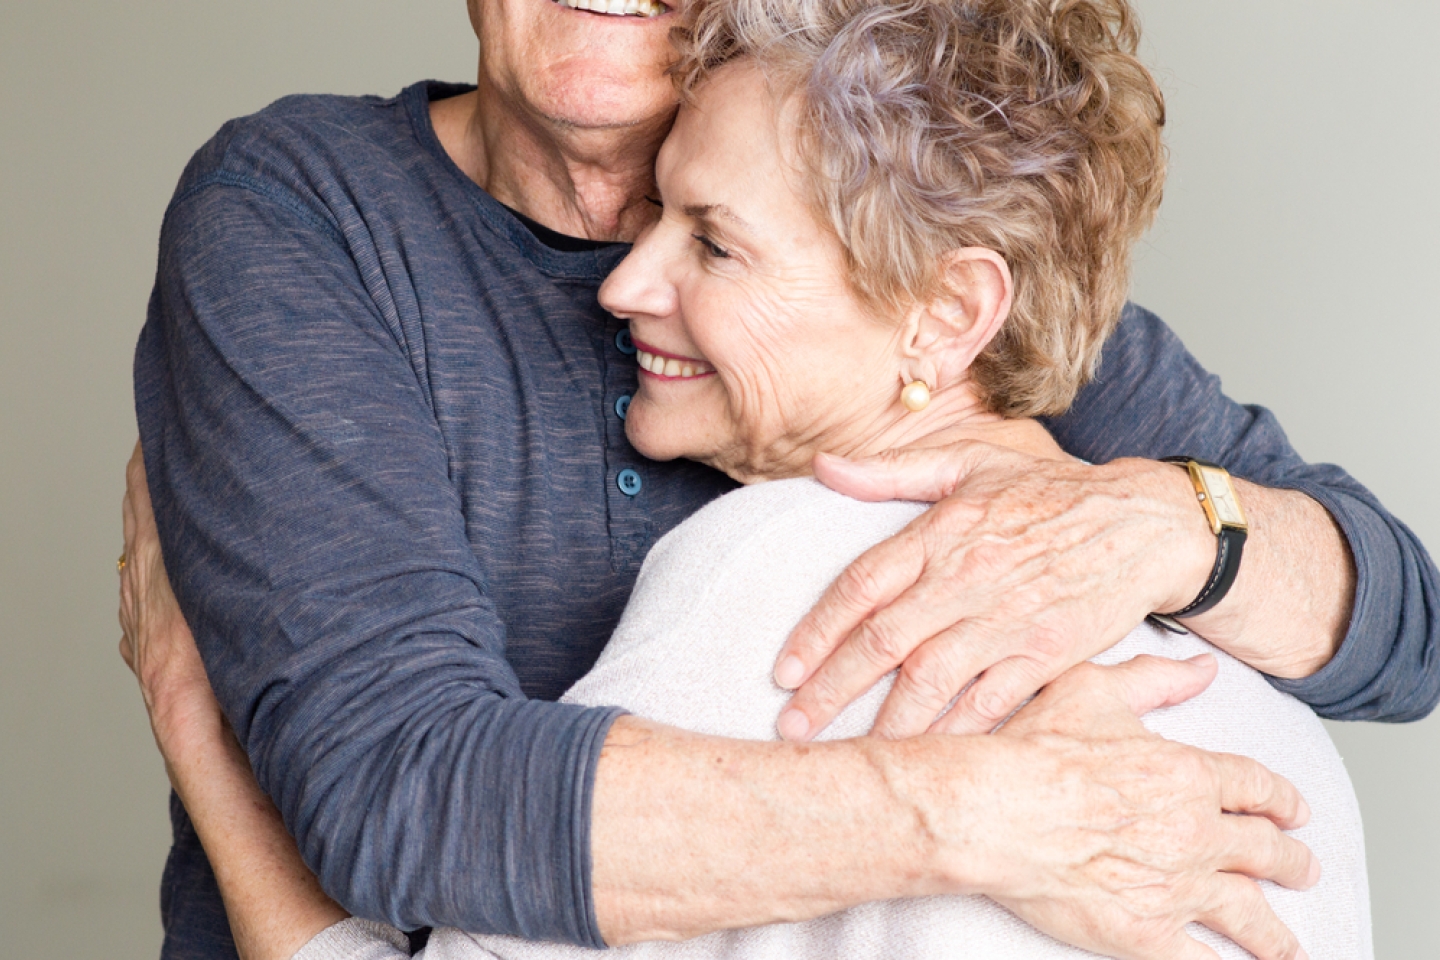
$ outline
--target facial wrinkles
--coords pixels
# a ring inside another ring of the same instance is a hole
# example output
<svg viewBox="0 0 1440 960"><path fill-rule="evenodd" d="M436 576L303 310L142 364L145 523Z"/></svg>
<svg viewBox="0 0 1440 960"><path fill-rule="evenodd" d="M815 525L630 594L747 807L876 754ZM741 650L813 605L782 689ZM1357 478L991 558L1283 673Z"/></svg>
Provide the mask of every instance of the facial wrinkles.
<svg viewBox="0 0 1440 960"><path fill-rule="evenodd" d="M671 18L627 16L616 16L571 10L553 0L481 0L476 18L482 53L482 70L493 87L551 122L589 128L622 127L672 116L676 100L673 87L664 72L675 58L666 27ZM599 6L609 0L588 0ZM639 0L653 5L657 0Z"/></svg>
<svg viewBox="0 0 1440 960"><path fill-rule="evenodd" d="M712 81L699 107L686 111L659 158L658 171L668 210L655 240L670 252L668 261L679 296L679 325L700 355L717 367L723 413L706 419L705 437L690 454L743 480L806 474L814 451L852 448L889 405L897 333L861 310L846 282L839 240L817 222L798 192L799 170L782 156L775 112L756 118L753 107L768 97L757 76L734 72ZM728 249L731 258L714 258L690 235L698 233ZM748 224L742 228L716 209L724 204Z"/></svg>
<svg viewBox="0 0 1440 960"><path fill-rule="evenodd" d="M777 273L747 273L724 300L730 309L726 325L733 324L718 372L726 388L726 414L733 433L731 445L719 455L728 471L770 478L806 474L816 450L844 451L866 432L885 405L877 395L877 384L884 382L888 338L877 336L868 319L857 315L837 276L819 268L815 260L802 256ZM702 351L708 349L702 330L694 335ZM873 348L856 353L845 348L862 344Z"/></svg>

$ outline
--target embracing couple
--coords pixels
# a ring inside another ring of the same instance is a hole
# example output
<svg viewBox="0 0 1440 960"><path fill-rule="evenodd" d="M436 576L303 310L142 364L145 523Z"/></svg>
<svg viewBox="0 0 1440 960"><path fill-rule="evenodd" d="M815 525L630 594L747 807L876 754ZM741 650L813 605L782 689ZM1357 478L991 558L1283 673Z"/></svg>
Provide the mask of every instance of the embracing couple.
<svg viewBox="0 0 1440 960"><path fill-rule="evenodd" d="M157 285L135 363L143 458L132 461L122 576L123 654L138 674L178 800L163 893L167 958L560 958L605 946L660 957L1366 957L1371 951L1362 828L1345 771L1316 717L1412 720L1440 699L1436 571L1420 543L1343 471L1300 462L1269 412L1234 405L1155 316L1125 303L1131 246L1156 213L1164 181L1163 98L1136 56L1134 14L1123 0L693 0L676 6L596 0L471 0L480 53L478 89L423 82L392 98L294 97L225 127L189 165L165 218Z"/></svg>

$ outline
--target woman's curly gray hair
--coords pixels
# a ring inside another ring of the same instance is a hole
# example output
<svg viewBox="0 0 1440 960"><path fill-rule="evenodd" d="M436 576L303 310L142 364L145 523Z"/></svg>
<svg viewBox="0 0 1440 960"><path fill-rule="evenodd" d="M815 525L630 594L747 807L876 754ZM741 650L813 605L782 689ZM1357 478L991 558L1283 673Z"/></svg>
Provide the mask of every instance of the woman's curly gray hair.
<svg viewBox="0 0 1440 960"><path fill-rule="evenodd" d="M1065 410L1092 375L1103 345L1119 318L1129 287L1131 246L1152 220L1161 199L1165 169L1163 94L1137 57L1137 18L1123 0L693 0L674 36L680 56L673 70L682 96L688 99L713 71L742 57L757 62L777 96L797 98L798 152L809 169L810 199L822 221L832 225L846 251L852 284L871 304L894 311L935 291L939 259L949 250L974 246L991 248L1006 258L1015 280L1015 305L999 336L975 362L972 373L991 408L1010 417L1054 414Z"/></svg>

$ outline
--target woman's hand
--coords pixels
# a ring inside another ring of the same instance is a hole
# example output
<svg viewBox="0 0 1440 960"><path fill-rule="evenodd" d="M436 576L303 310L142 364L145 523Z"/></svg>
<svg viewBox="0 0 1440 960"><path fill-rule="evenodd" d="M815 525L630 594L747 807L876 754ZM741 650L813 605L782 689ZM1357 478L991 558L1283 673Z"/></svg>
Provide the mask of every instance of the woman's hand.
<svg viewBox="0 0 1440 960"><path fill-rule="evenodd" d="M122 506L124 537L124 561L120 574L119 620L123 632L119 653L138 680L156 741L168 763L173 752L194 741L211 741L229 734L191 632L181 612L165 568L147 484L141 448L138 442L125 471L127 484Z"/></svg>
<svg viewBox="0 0 1440 960"><path fill-rule="evenodd" d="M1062 675L997 732L997 738L1021 741L1034 751L1004 777L1010 801L989 855L1008 872L999 888L985 891L1035 927L1076 946L1114 957L1201 960L1215 955L1186 934L1185 924L1195 921L1224 935L1263 960L1295 960L1305 955L1295 937L1279 920L1252 877L1272 879L1290 888L1307 889L1319 881L1320 865L1304 845L1279 831L1305 825L1310 811L1292 785L1250 759L1206 752L1170 742L1146 731L1136 718L1149 710L1190 699L1213 680L1217 663L1209 656L1182 663L1143 656L1114 668L1083 664Z"/></svg>
<svg viewBox="0 0 1440 960"><path fill-rule="evenodd" d="M841 575L791 635L776 664L776 682L797 692L780 719L780 733L790 739L809 739L887 672L899 667L899 676L874 726L878 736L903 737L925 732L987 732L1047 682L1119 641L1151 612L1180 609L1198 594L1214 563L1216 542L1184 471L1172 465L1132 459L1097 466L1014 450L1007 436L1000 446L970 440L942 448L900 451L862 462L817 456L816 477L838 491L864 500L933 500L936 505L895 537L867 551ZM1240 575L1226 600L1190 625L1221 648L1267 673L1287 677L1308 676L1329 660L1348 624L1353 578L1348 549L1328 514L1302 494L1241 485L1252 529Z"/></svg>

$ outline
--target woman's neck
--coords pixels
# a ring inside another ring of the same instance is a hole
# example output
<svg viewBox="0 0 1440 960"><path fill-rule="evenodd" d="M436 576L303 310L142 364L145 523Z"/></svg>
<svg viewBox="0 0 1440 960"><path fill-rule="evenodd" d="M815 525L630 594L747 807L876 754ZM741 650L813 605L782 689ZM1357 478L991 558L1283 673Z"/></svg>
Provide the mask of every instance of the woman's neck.
<svg viewBox="0 0 1440 960"><path fill-rule="evenodd" d="M852 458L863 458L898 449L940 446L968 436L977 429L999 422L1003 419L988 409L967 382L932 392L929 404L921 411L911 412L897 399L885 408L873 423L851 442L838 449L824 451Z"/></svg>
<svg viewBox="0 0 1440 960"><path fill-rule="evenodd" d="M861 438L837 448L818 451L859 459L899 450L941 447L964 441L978 441L1006 447L1049 459L1070 459L1043 427L1034 419L1008 419L992 411L980 398L969 380L932 393L930 404L922 411L910 412L897 400Z"/></svg>
<svg viewBox="0 0 1440 960"><path fill-rule="evenodd" d="M824 453L855 460L901 450L935 448L962 442L981 442L1012 449L1046 459L1071 460L1040 423L1033 419L1008 419L989 410L967 382L934 393L925 410L911 413L899 403L897 388L895 401L862 420L852 419L845 431L800 441L782 450L771 448L760 454L753 450L703 460L745 485L778 479L812 476L815 455Z"/></svg>

